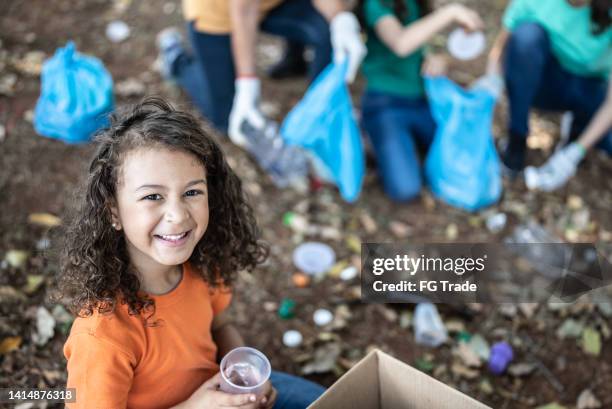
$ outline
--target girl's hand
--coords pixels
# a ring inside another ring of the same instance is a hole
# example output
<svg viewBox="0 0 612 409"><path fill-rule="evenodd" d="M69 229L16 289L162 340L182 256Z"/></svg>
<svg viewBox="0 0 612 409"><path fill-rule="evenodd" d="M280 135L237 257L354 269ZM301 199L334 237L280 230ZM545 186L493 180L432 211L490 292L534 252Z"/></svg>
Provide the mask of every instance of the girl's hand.
<svg viewBox="0 0 612 409"><path fill-rule="evenodd" d="M444 55L440 54L428 54L425 60L422 67L422 74L425 76L432 76L430 77L439 76L443 76L447 74L448 70L448 60Z"/></svg>
<svg viewBox="0 0 612 409"><path fill-rule="evenodd" d="M277 397L277 392L269 380L265 383L264 397L260 401L260 408L270 409L273 408L275 402Z"/></svg>
<svg viewBox="0 0 612 409"><path fill-rule="evenodd" d="M484 29L484 24L481 18L478 13L472 10L461 4L457 3L452 3L444 7L444 11L449 17L452 21L462 26L465 30L469 32Z"/></svg>
<svg viewBox="0 0 612 409"><path fill-rule="evenodd" d="M221 377L220 373L217 374L200 386L188 399L178 406L182 409L207 409L228 408L257 409L256 396L253 394L231 394L220 391L219 388Z"/></svg>

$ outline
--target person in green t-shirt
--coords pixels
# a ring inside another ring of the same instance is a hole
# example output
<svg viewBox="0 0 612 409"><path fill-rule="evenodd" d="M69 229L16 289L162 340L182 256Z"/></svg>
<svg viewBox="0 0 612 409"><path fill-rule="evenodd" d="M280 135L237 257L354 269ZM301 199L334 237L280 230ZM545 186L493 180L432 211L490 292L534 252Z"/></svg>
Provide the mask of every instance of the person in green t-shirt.
<svg viewBox="0 0 612 409"><path fill-rule="evenodd" d="M552 111L569 111L574 115L570 136L571 143L556 152L541 168L525 168L525 180L529 188L551 191L565 184L574 174L586 151L595 145L612 155L612 86L609 81L612 70L612 9L610 0L513 0L507 8L503 18L503 27L489 55L488 72L504 74L509 102L508 145L502 153L502 161L513 176L524 169L529 112L532 107Z"/></svg>
<svg viewBox="0 0 612 409"><path fill-rule="evenodd" d="M415 145L416 141L425 148L431 143L436 129L424 91L422 72L428 75L442 75L446 72L445 60L439 56L430 56L424 59L422 47L436 34L453 24L463 25L467 30L478 30L484 25L477 13L459 4L451 4L430 12L428 1L418 0L360 0L357 10L367 31L367 54L361 68L368 82L362 105L362 122L375 150L379 174L387 194L396 201L406 201L418 196L422 185L420 163Z"/></svg>

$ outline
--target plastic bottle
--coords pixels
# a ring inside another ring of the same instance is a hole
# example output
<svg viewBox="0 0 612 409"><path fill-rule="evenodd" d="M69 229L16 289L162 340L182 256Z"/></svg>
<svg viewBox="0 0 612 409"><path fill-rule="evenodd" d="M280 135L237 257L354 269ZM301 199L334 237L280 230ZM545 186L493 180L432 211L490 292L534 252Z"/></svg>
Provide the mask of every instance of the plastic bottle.
<svg viewBox="0 0 612 409"><path fill-rule="evenodd" d="M261 130L253 126L248 122L244 121L241 126L243 132L247 137L247 143L246 148L253 156L262 168L271 178L275 185L281 188L292 186L300 187L307 186L308 162L307 153L298 147L285 144L278 130L278 125L273 121L267 121L264 127Z"/></svg>
<svg viewBox="0 0 612 409"><path fill-rule="evenodd" d="M415 330L415 337L418 344L434 347L438 346L445 342L448 338L447 331L443 323L435 305L431 303L418 303L415 309L413 322Z"/></svg>
<svg viewBox="0 0 612 409"><path fill-rule="evenodd" d="M526 224L518 225L510 236L503 240L506 244L510 244L509 250L530 262L537 271L549 278L556 279L565 276L566 272L567 264L571 259L572 251L572 246L563 243L561 239L550 232L534 220L529 220Z"/></svg>

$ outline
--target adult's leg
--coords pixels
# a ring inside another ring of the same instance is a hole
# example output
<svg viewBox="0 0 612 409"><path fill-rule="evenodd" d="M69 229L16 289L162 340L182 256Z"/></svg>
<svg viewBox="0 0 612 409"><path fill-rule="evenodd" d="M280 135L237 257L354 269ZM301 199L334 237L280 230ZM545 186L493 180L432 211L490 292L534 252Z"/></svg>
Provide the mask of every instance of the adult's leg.
<svg viewBox="0 0 612 409"><path fill-rule="evenodd" d="M551 52L547 34L542 27L534 23L527 23L518 27L512 34L507 45L505 57L505 71L510 109L509 131L511 140L503 160L509 164L516 163L516 158L522 159L525 148L525 141L528 134L528 116L531 107L552 111L563 111L570 110L575 114L571 134L575 138L588 124L605 99L607 90L607 83L601 79L581 77L565 70ZM612 133L608 133L597 146L612 153Z"/></svg>
<svg viewBox="0 0 612 409"><path fill-rule="evenodd" d="M401 106L401 98L389 96L385 94L368 92L364 95L363 106L363 125L371 140L376 155L379 174L386 192L395 201L406 201L414 198L419 195L422 184L420 165L418 154L407 119L410 115L409 109Z"/></svg>
<svg viewBox="0 0 612 409"><path fill-rule="evenodd" d="M261 29L265 32L283 37L292 42L314 47L314 59L309 65L308 72L311 79L313 79L331 62L332 50L330 37L329 24L313 5L311 0L287 0L269 12L261 24Z"/></svg>
<svg viewBox="0 0 612 409"><path fill-rule="evenodd" d="M205 118L211 119L213 115L213 106L210 94L209 85L202 67L197 57L180 46L180 49L176 50L179 54L174 57L168 73L173 81L174 81L187 93L194 104Z"/></svg>
<svg viewBox="0 0 612 409"><path fill-rule="evenodd" d="M541 85L546 66L552 57L548 35L543 27L536 23L524 23L515 28L508 40L505 51L504 60L504 71L510 110L509 114L509 142L506 150L502 155L502 159L509 168L515 171L521 170L524 165L524 160L528 130L529 111L532 106L537 93Z"/></svg>
<svg viewBox="0 0 612 409"><path fill-rule="evenodd" d="M325 390L322 386L302 378L290 375L285 373L273 371L270 378L272 385L276 389L278 394L274 409L304 409L317 399Z"/></svg>
<svg viewBox="0 0 612 409"><path fill-rule="evenodd" d="M202 89L192 89L186 91L191 95L201 92L207 95L199 97L207 101L202 104L203 114L219 131L227 132L229 116L233 102L235 73L229 35L216 35L200 32L194 29L193 24L189 24L189 37L196 58L203 74L202 78L206 81L207 86Z"/></svg>
<svg viewBox="0 0 612 409"><path fill-rule="evenodd" d="M410 110L411 114L409 119L411 132L415 135L419 143L422 148L428 149L434 138L437 126L433 118L428 101L424 98L415 100Z"/></svg>

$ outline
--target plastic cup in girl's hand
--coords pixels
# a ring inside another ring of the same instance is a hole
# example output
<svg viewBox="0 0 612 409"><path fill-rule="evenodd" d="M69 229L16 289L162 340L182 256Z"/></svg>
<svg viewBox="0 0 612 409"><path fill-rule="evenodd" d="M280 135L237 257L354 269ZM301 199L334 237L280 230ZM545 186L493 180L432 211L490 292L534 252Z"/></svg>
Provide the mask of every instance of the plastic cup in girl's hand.
<svg viewBox="0 0 612 409"><path fill-rule="evenodd" d="M225 392L235 394L242 394L251 393L260 397L264 390L265 383L269 379L271 372L271 366L269 361L264 354L254 348L246 347L240 347L232 350L223 358L220 364L220 369L222 381L220 384L220 389Z"/></svg>
<svg viewBox="0 0 612 409"><path fill-rule="evenodd" d="M449 53L455 58L462 60L470 60L476 58L484 51L486 44L486 39L484 35L481 31L467 32L461 28L456 28L449 36L447 46Z"/></svg>

